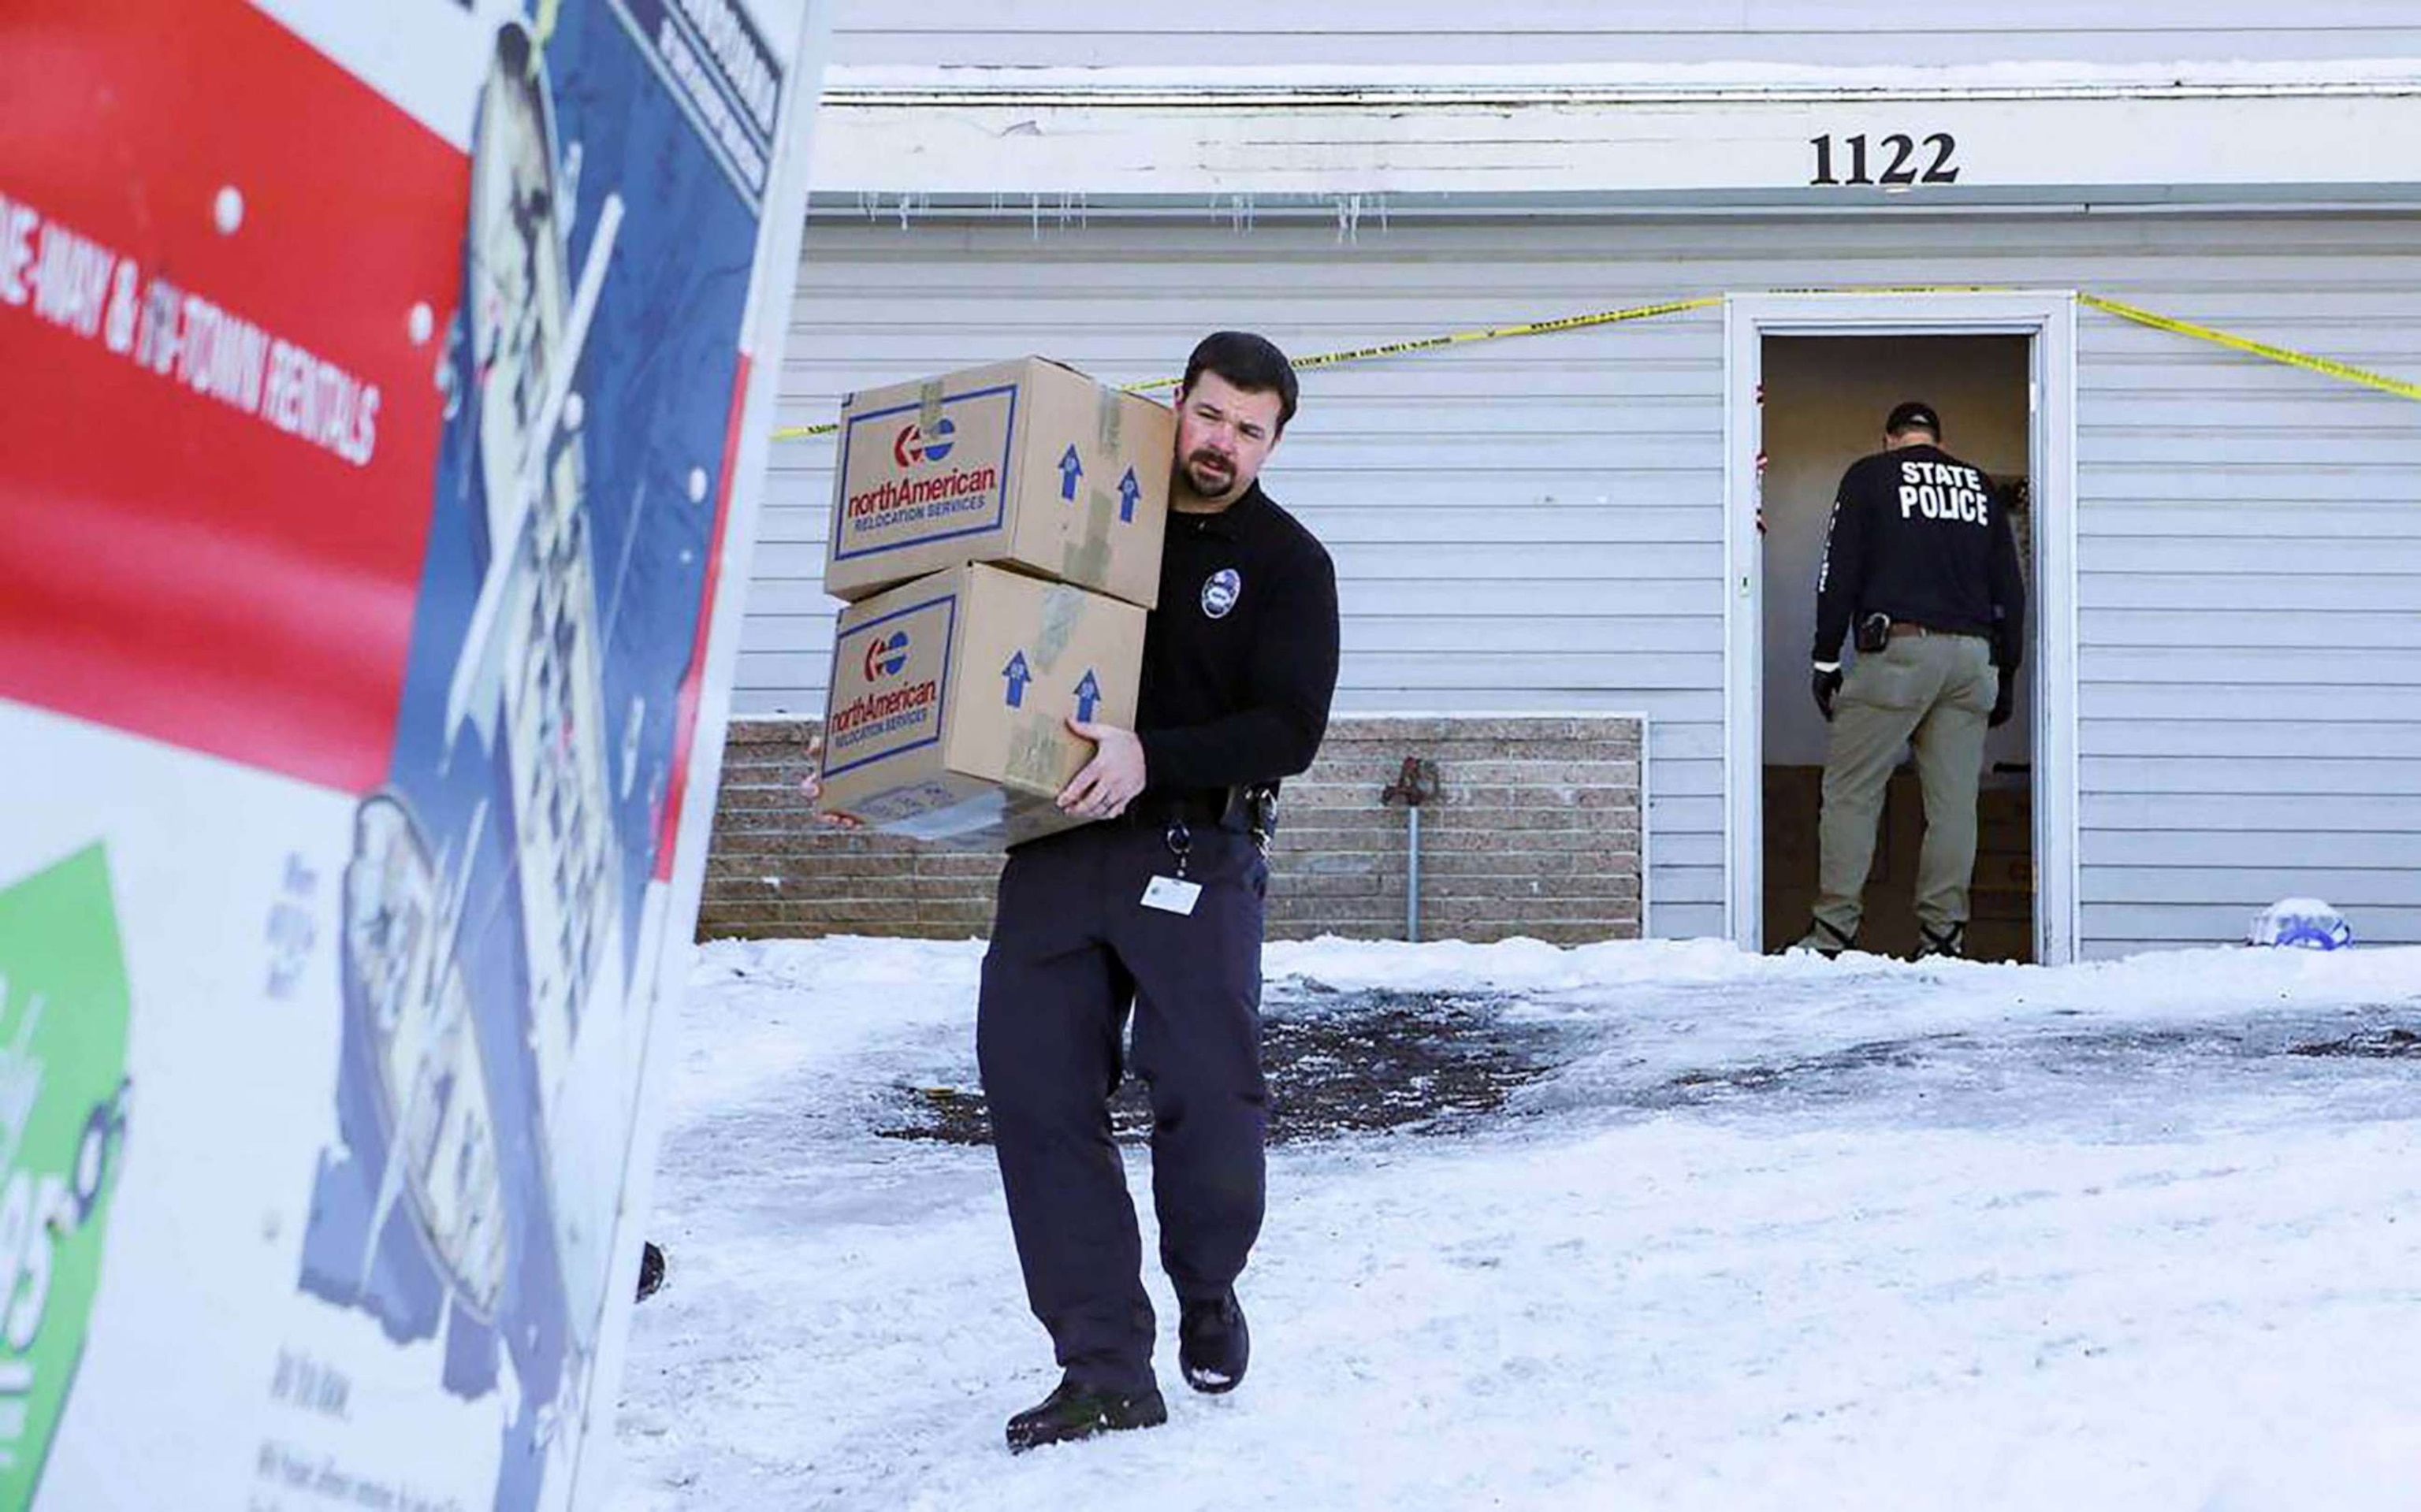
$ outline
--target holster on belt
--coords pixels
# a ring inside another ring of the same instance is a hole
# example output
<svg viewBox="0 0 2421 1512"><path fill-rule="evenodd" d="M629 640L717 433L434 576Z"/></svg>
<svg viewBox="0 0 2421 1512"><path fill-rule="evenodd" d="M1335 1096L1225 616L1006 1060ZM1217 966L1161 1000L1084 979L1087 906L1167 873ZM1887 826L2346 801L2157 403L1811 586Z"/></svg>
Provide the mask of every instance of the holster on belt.
<svg viewBox="0 0 2421 1512"><path fill-rule="evenodd" d="M1220 823L1221 828L1248 834L1265 850L1276 832L1278 823L1278 793L1274 785L1255 784L1229 787Z"/></svg>

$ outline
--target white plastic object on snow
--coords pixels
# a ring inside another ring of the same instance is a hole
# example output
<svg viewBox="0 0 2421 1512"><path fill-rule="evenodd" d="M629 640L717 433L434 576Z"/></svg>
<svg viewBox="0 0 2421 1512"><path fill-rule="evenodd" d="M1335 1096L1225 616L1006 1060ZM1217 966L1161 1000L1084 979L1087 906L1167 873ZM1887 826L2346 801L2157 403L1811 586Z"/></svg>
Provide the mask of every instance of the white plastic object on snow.
<svg viewBox="0 0 2421 1512"><path fill-rule="evenodd" d="M2248 944L2333 950L2351 945L2353 937L2350 924L2339 912L2323 900L2308 897L2290 897L2275 902L2254 916L2247 936Z"/></svg>

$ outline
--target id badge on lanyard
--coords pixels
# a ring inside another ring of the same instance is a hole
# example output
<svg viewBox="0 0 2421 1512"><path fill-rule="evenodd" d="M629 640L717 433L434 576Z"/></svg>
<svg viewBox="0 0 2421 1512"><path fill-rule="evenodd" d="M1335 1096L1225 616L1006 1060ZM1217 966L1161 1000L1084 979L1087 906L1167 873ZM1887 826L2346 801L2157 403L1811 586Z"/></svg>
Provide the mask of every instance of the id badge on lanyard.
<svg viewBox="0 0 2421 1512"><path fill-rule="evenodd" d="M1191 830L1181 820L1169 825L1164 839L1175 859L1175 875L1157 874L1150 878L1140 900L1144 907L1189 917L1198 901L1202 889L1198 882L1188 880L1187 873L1191 846Z"/></svg>

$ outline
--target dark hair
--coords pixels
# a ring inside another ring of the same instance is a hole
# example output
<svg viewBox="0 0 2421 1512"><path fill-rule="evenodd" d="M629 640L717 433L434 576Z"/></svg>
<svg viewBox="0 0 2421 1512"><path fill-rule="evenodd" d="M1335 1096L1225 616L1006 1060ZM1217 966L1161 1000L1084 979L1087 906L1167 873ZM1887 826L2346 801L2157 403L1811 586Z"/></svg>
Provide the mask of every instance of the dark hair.
<svg viewBox="0 0 2421 1512"><path fill-rule="evenodd" d="M1242 390L1257 393L1275 392L1281 400L1276 431L1281 434L1297 411L1299 389L1293 367L1280 349L1260 335L1224 330L1203 339L1188 358L1181 387L1190 393L1200 374L1207 369Z"/></svg>

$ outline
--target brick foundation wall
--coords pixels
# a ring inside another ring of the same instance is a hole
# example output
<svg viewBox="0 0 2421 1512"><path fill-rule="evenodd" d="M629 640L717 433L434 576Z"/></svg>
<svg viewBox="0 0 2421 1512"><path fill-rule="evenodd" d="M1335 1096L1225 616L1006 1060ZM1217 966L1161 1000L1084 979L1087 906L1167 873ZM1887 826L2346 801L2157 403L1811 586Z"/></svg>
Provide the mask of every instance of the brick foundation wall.
<svg viewBox="0 0 2421 1512"><path fill-rule="evenodd" d="M1565 943L1637 937L1642 933L1644 725L1630 717L1338 717L1312 771L1287 784L1269 897L1272 938L1404 936L1408 829L1403 808L1380 802L1408 755L1433 762L1440 790L1422 809L1422 937L1489 941L1521 934ZM995 852L955 851L892 837L828 832L816 825L797 793L814 722L738 720L729 730L698 937L804 937L841 932L960 939L987 931L1001 857Z"/></svg>

